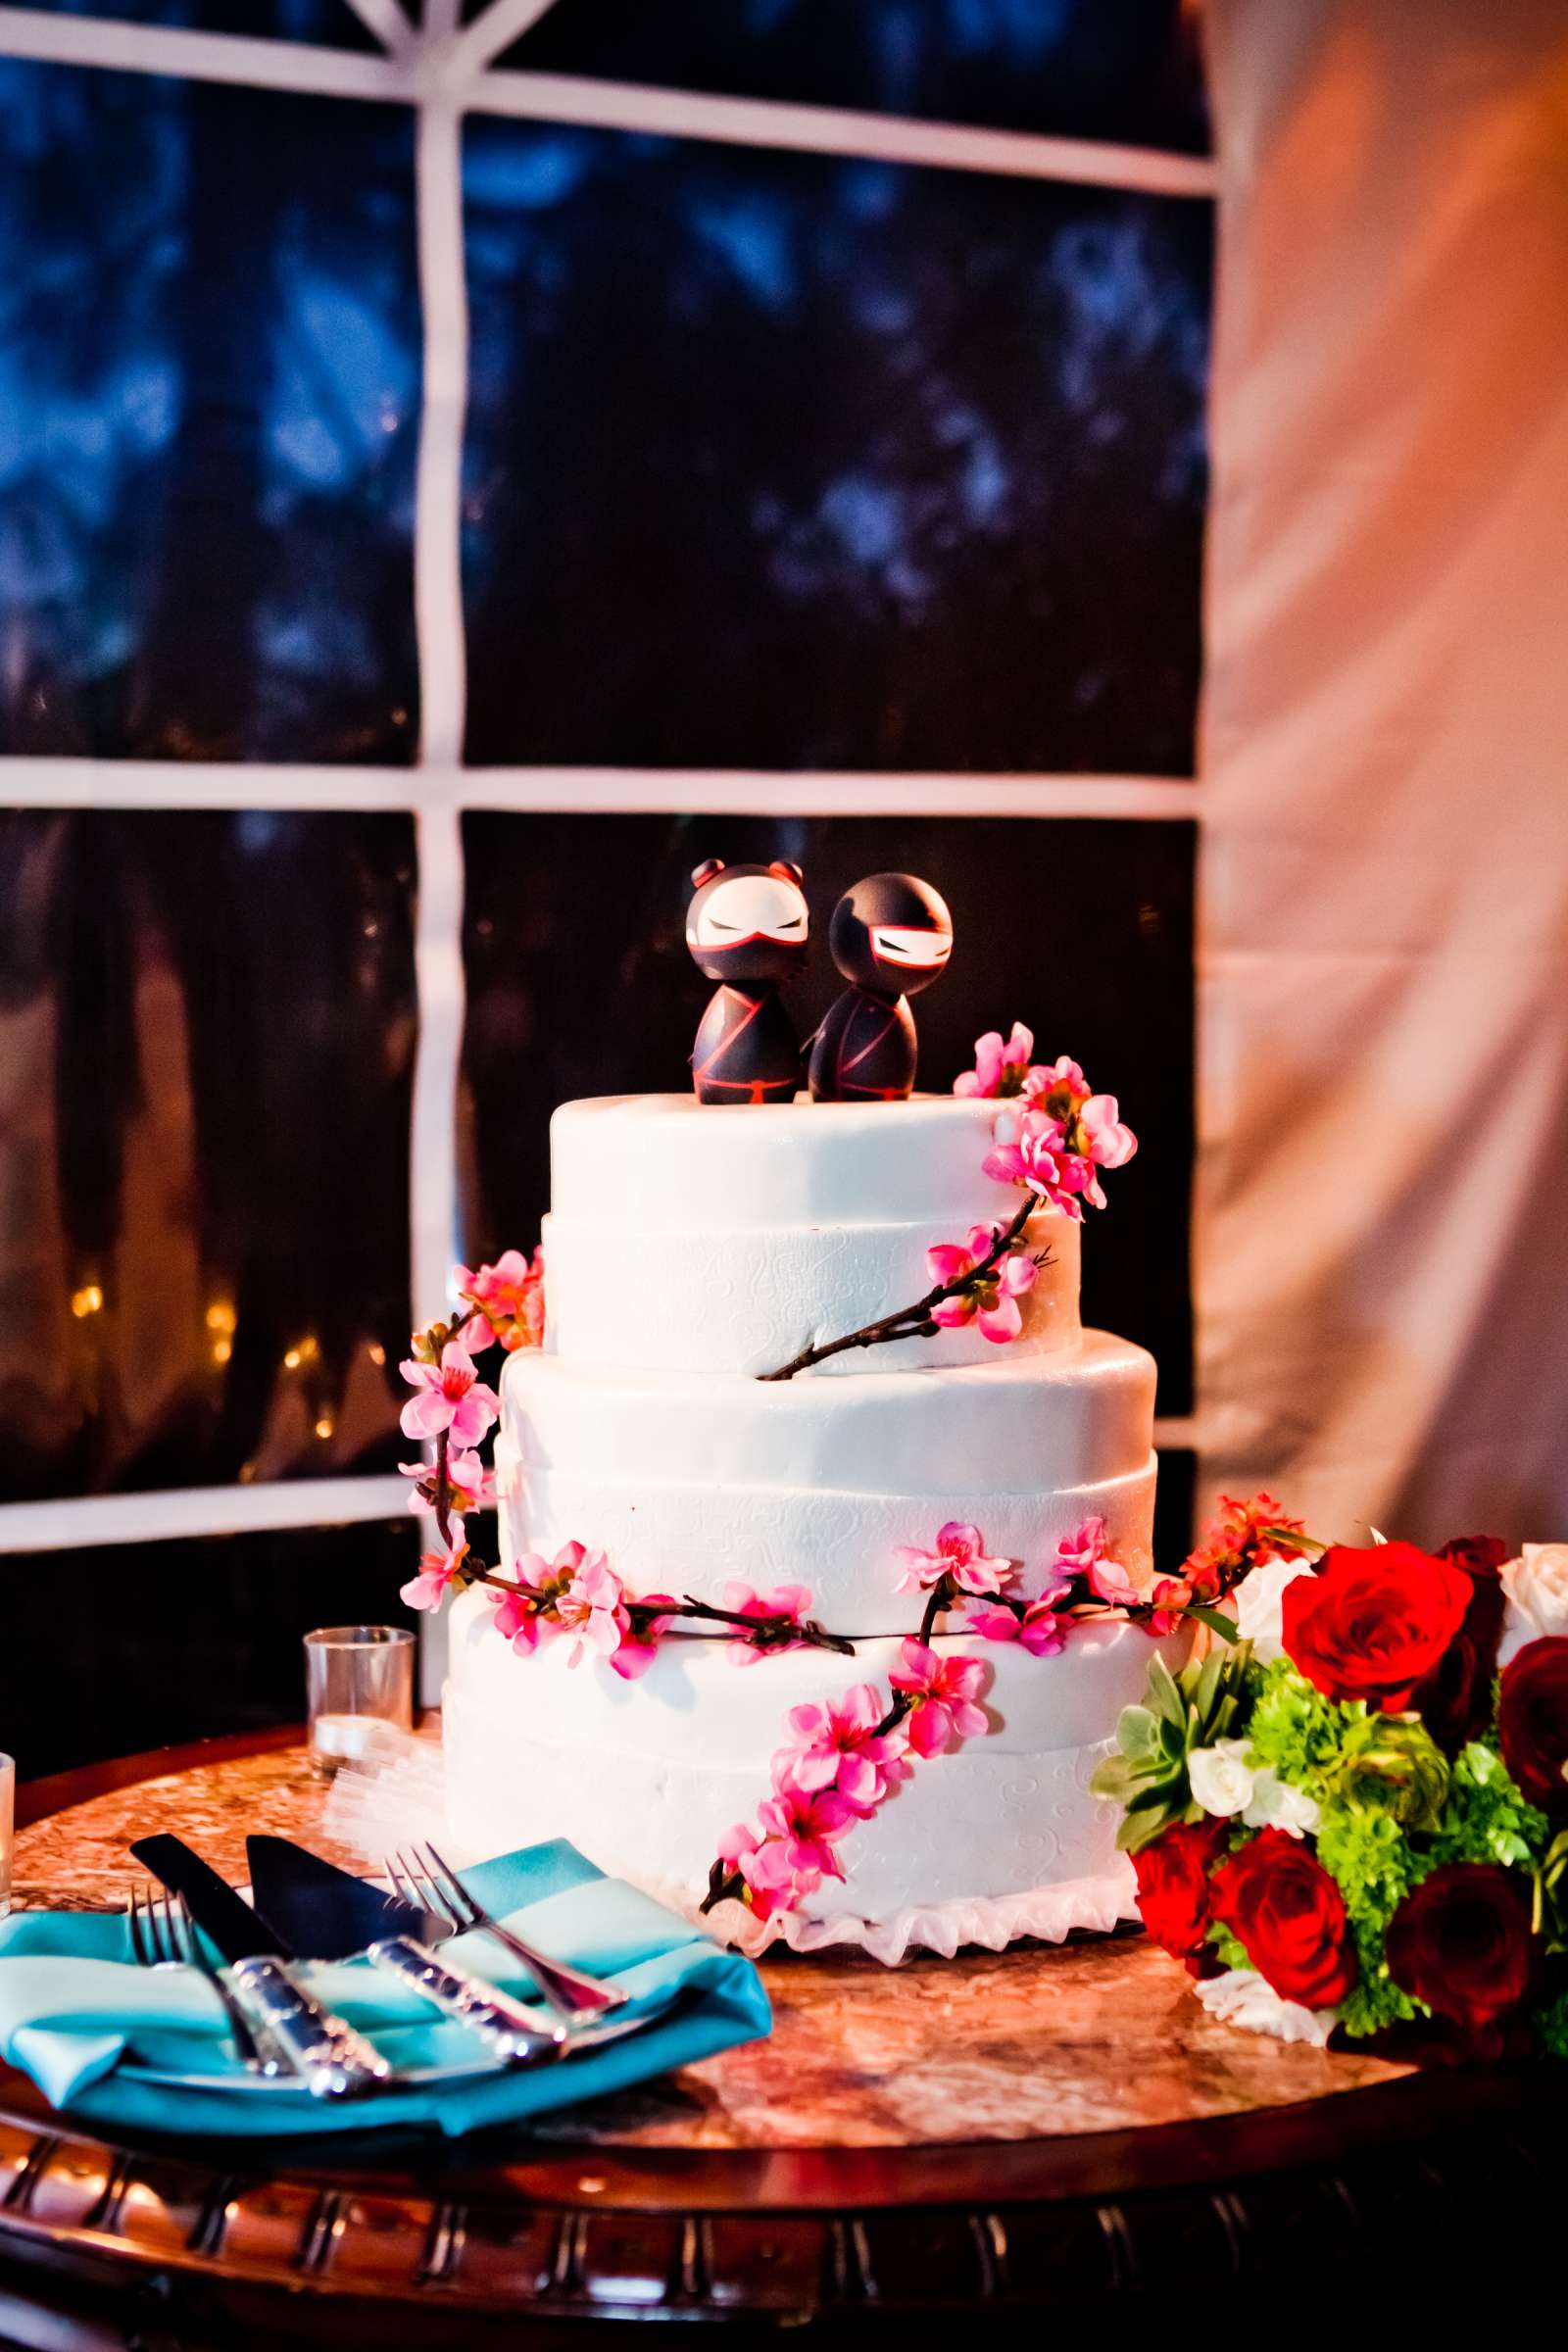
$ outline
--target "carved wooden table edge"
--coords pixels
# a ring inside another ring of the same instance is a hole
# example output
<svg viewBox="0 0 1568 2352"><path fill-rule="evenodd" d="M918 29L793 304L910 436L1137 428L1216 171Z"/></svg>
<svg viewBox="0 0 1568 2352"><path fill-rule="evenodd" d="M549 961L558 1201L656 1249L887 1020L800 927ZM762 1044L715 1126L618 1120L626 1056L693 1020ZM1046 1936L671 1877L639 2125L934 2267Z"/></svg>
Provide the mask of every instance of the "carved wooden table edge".
<svg viewBox="0 0 1568 2352"><path fill-rule="evenodd" d="M706 2150L472 2141L377 2164L344 2144L323 2164L318 2144L119 2143L57 2117L25 2080L0 2068L0 2342L74 2347L372 2341L397 2307L417 2319L419 2344L583 2342L595 2325L634 2317L804 2328L825 2340L970 2309L1090 2314L1175 2289L1257 2291L1273 2280L1380 2272L1390 2243L1427 2240L1462 2213L1465 2240L1482 2264L1489 2244L1550 2246L1567 2178L1568 2096L1555 2070L1437 2070L1291 2106L1060 2138L908 2146ZM297 1740L293 1730L163 1751L19 1789L19 1819L34 1822L92 1793Z"/></svg>

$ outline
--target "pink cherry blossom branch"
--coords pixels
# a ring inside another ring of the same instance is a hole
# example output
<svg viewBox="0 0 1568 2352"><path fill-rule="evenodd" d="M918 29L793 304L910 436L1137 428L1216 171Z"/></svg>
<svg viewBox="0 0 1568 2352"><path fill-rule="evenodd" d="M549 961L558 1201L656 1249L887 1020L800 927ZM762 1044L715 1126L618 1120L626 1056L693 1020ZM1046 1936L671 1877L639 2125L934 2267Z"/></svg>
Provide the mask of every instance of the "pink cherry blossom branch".
<svg viewBox="0 0 1568 2352"><path fill-rule="evenodd" d="M1039 1197L1031 1191L1007 1227L999 1229L988 1250L963 1273L932 1287L921 1299L829 1343L808 1346L783 1365L758 1377L763 1382L784 1381L839 1353L914 1337L934 1337L942 1327L933 1317L932 1310L945 1301L972 1295L1019 1240L1029 1219L1042 1205ZM1052 1262L1049 1249L1034 1260L1040 1268Z"/></svg>

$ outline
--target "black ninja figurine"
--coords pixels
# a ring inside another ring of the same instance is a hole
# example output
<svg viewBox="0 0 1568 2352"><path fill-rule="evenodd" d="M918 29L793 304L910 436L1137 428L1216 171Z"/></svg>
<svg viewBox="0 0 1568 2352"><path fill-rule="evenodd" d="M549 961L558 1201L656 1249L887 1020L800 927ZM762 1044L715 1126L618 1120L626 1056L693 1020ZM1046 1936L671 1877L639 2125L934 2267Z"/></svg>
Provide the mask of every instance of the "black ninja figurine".
<svg viewBox="0 0 1568 2352"><path fill-rule="evenodd" d="M852 986L833 1004L810 1045L809 1089L817 1101L902 1100L912 1092L917 1056L916 1029L906 997L929 985L945 968L953 944L952 918L943 898L925 882L905 873L877 873L858 883L839 900L831 921L829 944L835 965Z"/></svg>
<svg viewBox="0 0 1568 2352"><path fill-rule="evenodd" d="M789 1103L799 1087L802 1049L794 1025L779 1000L778 988L804 969L809 920L800 867L785 861L728 866L710 859L694 871L695 893L687 913L686 941L700 971L720 982L698 1028L692 1059L696 1094L703 1103Z"/></svg>

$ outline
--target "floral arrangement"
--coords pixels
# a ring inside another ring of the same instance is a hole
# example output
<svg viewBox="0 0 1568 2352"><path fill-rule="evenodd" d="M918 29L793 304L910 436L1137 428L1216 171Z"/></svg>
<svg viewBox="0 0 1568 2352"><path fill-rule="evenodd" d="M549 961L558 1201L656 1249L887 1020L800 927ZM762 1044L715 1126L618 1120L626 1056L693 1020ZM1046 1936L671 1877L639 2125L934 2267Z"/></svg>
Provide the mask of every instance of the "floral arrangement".
<svg viewBox="0 0 1568 2352"><path fill-rule="evenodd" d="M1493 2056L1539 2047L1568 2057L1568 1545L1529 1545L1513 1560L1494 1538L1457 1539L1435 1555L1381 1537L1370 1548L1311 1544L1298 1534L1272 1548L1235 1589L1230 1642L1174 1675L1155 1657L1145 1703L1122 1713L1116 1756L1100 1768L1094 1787L1125 1810L1118 1840L1135 1861L1140 1913L1151 1935L1189 1970L1199 1998L1216 2016L1290 2039L1376 2036L1414 2055Z"/></svg>

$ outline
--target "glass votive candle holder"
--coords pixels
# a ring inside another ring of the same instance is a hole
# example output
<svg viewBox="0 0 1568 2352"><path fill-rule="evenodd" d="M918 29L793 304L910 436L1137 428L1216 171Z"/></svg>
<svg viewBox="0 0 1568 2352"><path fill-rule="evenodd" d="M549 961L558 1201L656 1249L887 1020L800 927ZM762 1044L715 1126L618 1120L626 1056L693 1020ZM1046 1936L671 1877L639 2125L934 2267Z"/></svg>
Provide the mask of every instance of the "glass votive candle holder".
<svg viewBox="0 0 1568 2352"><path fill-rule="evenodd" d="M15 1812L15 1763L11 1756L0 1753L0 1920L9 1915L12 1905Z"/></svg>
<svg viewBox="0 0 1568 2352"><path fill-rule="evenodd" d="M406 1628L367 1625L320 1628L304 1636L308 1731L313 1770L329 1779L341 1766L368 1756L379 1727L388 1726L405 1733L412 1732L414 1668L416 1644L414 1633Z"/></svg>

